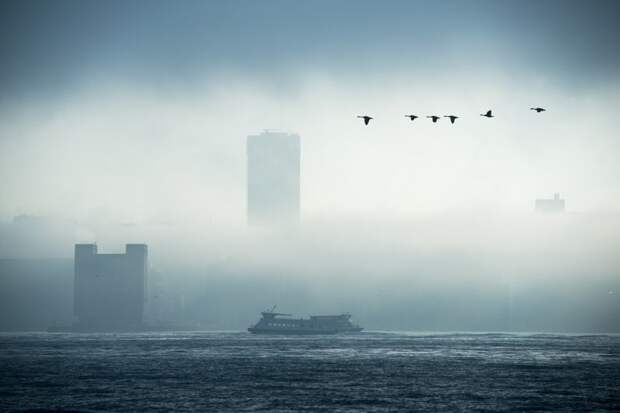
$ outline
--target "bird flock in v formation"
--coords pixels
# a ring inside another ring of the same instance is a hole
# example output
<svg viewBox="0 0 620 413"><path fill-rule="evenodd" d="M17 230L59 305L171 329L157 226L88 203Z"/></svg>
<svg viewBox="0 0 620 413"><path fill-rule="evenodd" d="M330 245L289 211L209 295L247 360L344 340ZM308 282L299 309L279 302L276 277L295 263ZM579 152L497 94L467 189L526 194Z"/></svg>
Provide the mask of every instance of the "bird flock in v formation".
<svg viewBox="0 0 620 413"><path fill-rule="evenodd" d="M360 115L356 117L362 119L363 119L365 126L369 125L370 121L375 118L367 115ZM458 120L460 116L452 115L445 115L444 118L449 118L451 123L454 124L457 118ZM441 116L435 115L430 115L425 117L431 119L433 123L437 123ZM492 110L489 110L485 113L479 115L488 118L493 118ZM533 107L529 109L539 113L546 111L546 109L539 107ZM404 116L413 121L419 117L419 116L412 114Z"/></svg>

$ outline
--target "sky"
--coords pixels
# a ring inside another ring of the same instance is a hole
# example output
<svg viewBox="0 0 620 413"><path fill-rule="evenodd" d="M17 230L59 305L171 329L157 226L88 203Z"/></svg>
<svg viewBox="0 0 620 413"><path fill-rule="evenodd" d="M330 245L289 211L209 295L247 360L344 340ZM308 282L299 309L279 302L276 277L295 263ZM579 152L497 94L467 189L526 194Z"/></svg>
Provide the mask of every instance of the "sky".
<svg viewBox="0 0 620 413"><path fill-rule="evenodd" d="M617 331L620 228L620 168L617 112L620 102L620 3L616 1L220 1L25 1L0 1L0 258L71 257L74 242L99 242L101 252L118 252L129 242L149 243L152 268L173 279L182 273L235 279L236 285L247 285L247 277L263 277L266 286L246 291L247 305L238 311L243 326L263 304L288 303L288 311L315 311L320 302L330 311L341 311L344 304L378 329L394 320L390 328L458 328L457 316L468 319L463 328ZM268 129L281 129L301 136L301 230L271 234L246 228L246 137ZM534 200L558 193L566 200L567 213L557 218L534 215ZM476 314L508 305L524 318L519 326L477 318ZM217 302L218 291L236 290L223 282L195 299L199 306ZM454 126L444 118L434 125L424 116L458 114ZM367 128L356 116L364 114L375 117ZM533 105L548 108L539 115L528 109ZM491 108L496 116L490 120L479 116ZM412 112L421 116L413 122L403 116ZM426 319L408 317L418 311L428 315ZM12 221L23 214L37 218ZM436 307L457 300L460 305Z"/></svg>
<svg viewBox="0 0 620 413"><path fill-rule="evenodd" d="M244 137L270 127L297 133L302 136L302 206L306 217L342 214L386 216L470 210L530 211L533 200L559 191L577 212L617 212L620 206L617 128L614 115L618 103L619 31L615 23L620 7L616 1L573 2L569 1L512 2L476 1L303 2L271 1L184 2L6 1L0 7L0 176L2 180L0 214L4 220L20 214L55 215L81 219L104 215L124 221L173 220L186 213L208 220L235 222L244 220ZM453 127L445 119L436 126L421 118L412 125L403 115L410 113L462 116ZM376 118L370 128L361 127L357 114L370 114ZM530 105L549 108L541 117L528 111ZM477 115L493 108L497 118L488 120Z"/></svg>

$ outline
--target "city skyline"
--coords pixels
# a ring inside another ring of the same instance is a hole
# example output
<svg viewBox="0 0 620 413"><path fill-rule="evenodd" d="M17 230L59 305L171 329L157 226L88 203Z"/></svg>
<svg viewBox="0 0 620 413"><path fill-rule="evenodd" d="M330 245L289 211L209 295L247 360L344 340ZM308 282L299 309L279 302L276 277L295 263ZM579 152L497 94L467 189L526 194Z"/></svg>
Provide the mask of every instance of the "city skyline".
<svg viewBox="0 0 620 413"><path fill-rule="evenodd" d="M378 10L372 2L293 6L274 0L263 5L190 1L174 11L162 0L145 5L138 0L129 5L119 2L2 3L1 26L10 33L0 50L0 79L6 87L0 101L0 255L10 270L15 260L67 259L75 243L98 243L106 251L130 243L145 243L156 252L151 262L173 286L180 268L228 268L228 262L248 262L252 265L230 271L238 277L245 273L267 278L283 272L304 283L320 274L339 286L359 272L360 294L370 294L373 283L391 282L412 294L407 283L426 282L425 274L450 278L449 285L480 277L480 285L493 286L500 279L532 286L543 280L553 285L560 273L588 291L586 303L613 299L615 260L620 211L618 147L615 119L619 84L615 21L618 3L601 1L596 8L579 2L499 3L488 1L432 3L395 2ZM280 145L249 148L267 127L293 134L295 144L278 155ZM289 215L298 227L247 225L254 216ZM589 273L595 269L608 288L589 289ZM385 301L406 305L396 289L386 294ZM434 280L428 290L437 293L448 286ZM563 214L536 214L549 206ZM187 270L198 279L211 271ZM373 117L367 127L359 116ZM552 257L539 262L543 250ZM556 192L565 199L547 199Z"/></svg>

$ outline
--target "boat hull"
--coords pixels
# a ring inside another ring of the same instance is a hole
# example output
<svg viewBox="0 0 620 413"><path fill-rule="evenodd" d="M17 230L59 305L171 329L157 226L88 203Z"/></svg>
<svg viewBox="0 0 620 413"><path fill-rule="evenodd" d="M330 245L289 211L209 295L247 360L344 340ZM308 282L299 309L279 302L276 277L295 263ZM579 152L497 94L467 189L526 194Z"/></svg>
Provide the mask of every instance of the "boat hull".
<svg viewBox="0 0 620 413"><path fill-rule="evenodd" d="M282 329L278 329L256 328L251 327L247 329L252 334L275 335L322 335L345 334L357 333L361 332L364 328L355 328L344 330L320 329L306 329L300 328Z"/></svg>

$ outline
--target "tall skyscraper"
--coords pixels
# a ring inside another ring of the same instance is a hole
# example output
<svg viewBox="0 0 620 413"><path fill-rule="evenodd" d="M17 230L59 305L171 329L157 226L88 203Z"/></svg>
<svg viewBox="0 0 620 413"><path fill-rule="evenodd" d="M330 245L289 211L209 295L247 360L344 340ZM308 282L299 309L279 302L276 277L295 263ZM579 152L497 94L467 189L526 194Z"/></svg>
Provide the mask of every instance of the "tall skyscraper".
<svg viewBox="0 0 620 413"><path fill-rule="evenodd" d="M96 244L75 244L74 269L75 276L74 287L74 313L78 320L78 328L88 330L136 330L142 327L147 274L148 270L147 255L147 246L143 244L127 244L125 254L98 254Z"/></svg>
<svg viewBox="0 0 620 413"><path fill-rule="evenodd" d="M267 224L290 223L298 222L300 214L300 137L294 134L280 133L266 131L261 134L247 137L247 215L249 224Z"/></svg>

